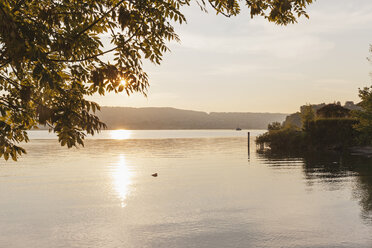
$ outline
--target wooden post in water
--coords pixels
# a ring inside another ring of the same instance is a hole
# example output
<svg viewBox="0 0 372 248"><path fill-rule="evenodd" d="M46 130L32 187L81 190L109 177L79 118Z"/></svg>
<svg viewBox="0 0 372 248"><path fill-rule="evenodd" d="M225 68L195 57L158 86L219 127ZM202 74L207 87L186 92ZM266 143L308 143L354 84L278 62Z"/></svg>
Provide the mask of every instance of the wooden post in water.
<svg viewBox="0 0 372 248"><path fill-rule="evenodd" d="M250 132L248 132L247 146L248 150L248 158L250 158Z"/></svg>

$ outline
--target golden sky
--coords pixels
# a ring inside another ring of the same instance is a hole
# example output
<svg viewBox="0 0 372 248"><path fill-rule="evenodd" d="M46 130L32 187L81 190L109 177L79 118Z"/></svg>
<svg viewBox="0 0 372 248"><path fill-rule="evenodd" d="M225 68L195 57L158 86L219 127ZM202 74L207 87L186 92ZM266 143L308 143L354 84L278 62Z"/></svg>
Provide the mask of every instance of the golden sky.
<svg viewBox="0 0 372 248"><path fill-rule="evenodd" d="M128 97L124 94L110 94L103 97L94 96L90 98L105 106L154 107L172 107L192 110L242 112L281 112L286 113L295 112L302 104L352 100L358 101L358 88L371 85L370 72L372 67L367 58L369 54L369 44L372 44L372 0L318 0L308 10L311 19L301 19L299 23L283 27L269 23L261 18L251 19L247 10L237 17L229 18L214 14L212 10L208 14L201 12L197 6L183 8L189 23L175 27L181 39L180 43L170 43L171 52L166 54L160 67L145 62L145 66L150 78L150 86L147 99L139 94ZM108 61L113 57L107 56Z"/></svg>

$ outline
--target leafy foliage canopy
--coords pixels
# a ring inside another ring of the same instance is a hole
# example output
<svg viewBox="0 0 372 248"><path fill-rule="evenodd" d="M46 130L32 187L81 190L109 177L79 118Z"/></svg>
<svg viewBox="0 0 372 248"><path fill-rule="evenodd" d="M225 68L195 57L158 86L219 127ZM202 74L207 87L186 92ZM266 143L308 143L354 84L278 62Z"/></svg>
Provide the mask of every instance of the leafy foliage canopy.
<svg viewBox="0 0 372 248"><path fill-rule="evenodd" d="M97 93L103 95L109 92L124 92L129 95L134 92L146 93L149 84L148 77L142 66L143 60L148 60L156 64L160 64L163 54L169 50L165 42L179 39L173 27L174 23L183 23L187 21L180 8L191 4L191 0L32 0L1 0L0 6L0 155L6 159L10 157L16 160L25 150L17 144L28 140L27 131L40 124L49 126L50 130L56 133L61 144L70 147L82 144L86 134L93 134L105 126L94 113L100 108L97 103L86 100L86 97ZM218 14L233 16L239 14L243 5L249 8L251 17L262 16L269 21L282 25L296 22L297 17L306 16L305 8L314 0L195 0L201 9L205 11L210 8ZM114 53L114 60L109 62L105 61L103 55ZM112 45L104 47L103 37L108 37Z"/></svg>

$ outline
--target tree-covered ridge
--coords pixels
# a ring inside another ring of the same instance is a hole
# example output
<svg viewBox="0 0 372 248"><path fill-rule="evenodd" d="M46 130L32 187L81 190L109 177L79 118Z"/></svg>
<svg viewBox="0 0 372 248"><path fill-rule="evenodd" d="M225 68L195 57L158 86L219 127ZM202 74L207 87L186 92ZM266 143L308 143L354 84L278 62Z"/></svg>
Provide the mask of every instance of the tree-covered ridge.
<svg viewBox="0 0 372 248"><path fill-rule="evenodd" d="M47 125L51 131L56 132L62 145L70 147L83 143L85 133L93 134L106 126L94 113L100 108L96 103L86 100L86 97L97 93L103 95L109 92L124 92L128 95L136 91L145 94L150 82L142 66L143 60L148 60L156 64L160 64L163 54L169 50L165 42L179 39L173 28L174 23L184 24L186 18L180 9L191 4L192 0L91 0L87 1L71 0L3 0L0 4L0 90L2 94L0 98L0 155L7 159L11 156L14 160L26 150L18 146L19 142L28 141L26 130L30 129L39 124ZM251 17L262 16L269 21L282 25L296 22L297 17L307 16L305 9L313 0L249 0L243 1L229 0L194 1L205 11L210 7L218 14L233 16L239 14L244 5L250 9ZM110 36L111 47L103 47L102 35ZM114 61L106 62L102 56L109 53L114 53Z"/></svg>
<svg viewBox="0 0 372 248"><path fill-rule="evenodd" d="M185 110L172 108L141 108L119 107L102 107L100 112L98 114L99 118L106 123L109 129L152 130L161 129L227 129L234 130L238 127L245 129L265 129L268 123L276 121L282 122L287 114L275 113L261 113L239 112L213 112L209 113L200 111Z"/></svg>

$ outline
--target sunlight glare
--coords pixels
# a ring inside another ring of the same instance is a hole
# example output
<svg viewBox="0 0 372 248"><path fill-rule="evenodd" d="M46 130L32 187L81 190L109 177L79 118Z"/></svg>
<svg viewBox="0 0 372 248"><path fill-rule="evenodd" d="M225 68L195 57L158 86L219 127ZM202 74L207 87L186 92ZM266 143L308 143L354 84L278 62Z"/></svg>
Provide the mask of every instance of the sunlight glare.
<svg viewBox="0 0 372 248"><path fill-rule="evenodd" d="M131 180L133 175L133 173L129 168L124 155L122 153L119 157L118 161L115 168L112 172L113 182L113 186L117 194L120 199L120 204L123 209L126 205L126 199L128 196L130 190L129 189L132 182Z"/></svg>
<svg viewBox="0 0 372 248"><path fill-rule="evenodd" d="M121 140L128 139L131 137L131 133L133 133L129 130L111 130L110 133L111 139Z"/></svg>

